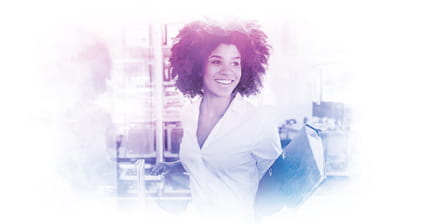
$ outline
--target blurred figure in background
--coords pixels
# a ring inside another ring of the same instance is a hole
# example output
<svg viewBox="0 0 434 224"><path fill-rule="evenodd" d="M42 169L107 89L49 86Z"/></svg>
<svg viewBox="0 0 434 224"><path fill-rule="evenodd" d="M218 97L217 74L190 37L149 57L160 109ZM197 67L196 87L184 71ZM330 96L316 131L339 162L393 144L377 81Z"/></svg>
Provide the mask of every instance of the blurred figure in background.
<svg viewBox="0 0 434 224"><path fill-rule="evenodd" d="M99 102L106 90L111 68L111 60L108 48L100 37L95 34L79 27L66 25L56 29L54 40L48 44L48 52L42 52L44 64L40 73L42 95L40 116L42 116L42 120L50 129L51 146L50 153L55 161L54 168L59 175L60 184L71 188L74 192L94 194L104 186L116 186L116 166L114 158L115 148L115 138L110 115Z"/></svg>

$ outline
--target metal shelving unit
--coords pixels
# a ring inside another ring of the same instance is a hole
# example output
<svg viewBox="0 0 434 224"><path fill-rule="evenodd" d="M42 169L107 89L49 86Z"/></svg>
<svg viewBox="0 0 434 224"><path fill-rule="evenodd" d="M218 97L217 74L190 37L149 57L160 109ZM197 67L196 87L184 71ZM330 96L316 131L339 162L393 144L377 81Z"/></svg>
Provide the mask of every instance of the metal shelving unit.
<svg viewBox="0 0 434 224"><path fill-rule="evenodd" d="M163 161L172 161L178 159L180 139L182 135L182 128L180 124L180 110L183 105L183 96L176 90L175 83L168 74L168 58L170 54L170 46L162 39L167 38L165 25L149 21L141 26L136 25L132 27L146 30L128 32L124 27L123 49L122 54L113 60L114 112L114 120L117 127L118 136L116 157L117 165L117 194L119 198L144 200L163 201L174 200L188 202L190 198L190 192L188 186L188 177L185 173L173 178L159 176L152 176L148 174L154 164ZM143 37L135 37L134 34L139 34ZM135 43L127 43L131 39Z"/></svg>

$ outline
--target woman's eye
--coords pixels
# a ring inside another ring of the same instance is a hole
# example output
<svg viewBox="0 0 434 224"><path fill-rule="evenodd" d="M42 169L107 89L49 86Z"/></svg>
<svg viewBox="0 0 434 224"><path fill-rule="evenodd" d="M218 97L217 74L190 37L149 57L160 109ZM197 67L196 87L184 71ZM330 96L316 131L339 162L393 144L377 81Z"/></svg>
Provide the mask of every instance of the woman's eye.
<svg viewBox="0 0 434 224"><path fill-rule="evenodd" d="M211 64L219 65L223 63L219 60L213 60L212 59Z"/></svg>
<svg viewBox="0 0 434 224"><path fill-rule="evenodd" d="M240 66L240 62L233 62L232 64L235 66Z"/></svg>

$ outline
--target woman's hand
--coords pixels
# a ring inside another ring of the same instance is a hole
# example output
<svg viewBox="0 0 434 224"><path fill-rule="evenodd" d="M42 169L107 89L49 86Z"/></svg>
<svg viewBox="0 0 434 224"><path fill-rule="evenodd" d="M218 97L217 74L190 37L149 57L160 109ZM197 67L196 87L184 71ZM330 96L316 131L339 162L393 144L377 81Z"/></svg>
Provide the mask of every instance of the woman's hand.
<svg viewBox="0 0 434 224"><path fill-rule="evenodd" d="M174 162L165 162L157 163L152 169L150 173L152 175L164 175L170 173L176 172L177 171L181 171L183 170L183 168L180 162L178 161ZM181 168L182 170L180 170Z"/></svg>

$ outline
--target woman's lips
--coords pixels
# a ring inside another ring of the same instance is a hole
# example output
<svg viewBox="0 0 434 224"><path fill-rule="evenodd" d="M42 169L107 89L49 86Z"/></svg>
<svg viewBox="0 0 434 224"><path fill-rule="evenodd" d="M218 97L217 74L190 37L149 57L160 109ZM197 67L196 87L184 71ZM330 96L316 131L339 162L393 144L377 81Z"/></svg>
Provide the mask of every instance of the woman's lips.
<svg viewBox="0 0 434 224"><path fill-rule="evenodd" d="M216 82L223 85L229 85L234 82L234 80L226 79L215 79Z"/></svg>

